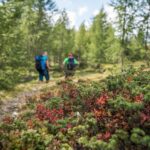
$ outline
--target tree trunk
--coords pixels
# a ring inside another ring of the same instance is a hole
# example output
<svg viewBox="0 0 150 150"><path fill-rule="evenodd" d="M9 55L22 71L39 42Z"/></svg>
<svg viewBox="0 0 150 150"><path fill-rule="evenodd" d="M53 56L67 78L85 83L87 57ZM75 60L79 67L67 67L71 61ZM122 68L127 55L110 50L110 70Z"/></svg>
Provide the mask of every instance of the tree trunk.
<svg viewBox="0 0 150 150"><path fill-rule="evenodd" d="M126 28L125 30L126 20L126 7L125 5L125 9L123 21L122 33L123 31L122 35L121 46L122 46L121 55L121 70L123 73L124 67L124 59L125 55L124 57L124 52L126 48L125 42Z"/></svg>
<svg viewBox="0 0 150 150"><path fill-rule="evenodd" d="M148 43L149 37L149 24L150 14L148 14L146 25L148 26L146 26L146 30L145 43L145 51L146 49L145 55L145 59L146 63L148 66L149 68L150 65L149 54L150 56L149 51L150 50L149 47ZM149 5L149 13L150 11L150 3Z"/></svg>

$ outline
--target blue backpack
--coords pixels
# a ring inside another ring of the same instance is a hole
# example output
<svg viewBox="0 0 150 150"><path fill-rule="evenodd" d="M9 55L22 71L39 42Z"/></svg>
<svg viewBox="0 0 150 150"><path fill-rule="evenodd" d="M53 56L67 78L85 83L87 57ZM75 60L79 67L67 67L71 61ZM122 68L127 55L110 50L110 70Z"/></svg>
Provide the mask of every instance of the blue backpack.
<svg viewBox="0 0 150 150"><path fill-rule="evenodd" d="M36 56L35 59L35 67L37 71L41 71L42 69L41 60L41 56Z"/></svg>
<svg viewBox="0 0 150 150"><path fill-rule="evenodd" d="M74 58L69 58L68 60L67 69L69 70L73 70L75 67Z"/></svg>

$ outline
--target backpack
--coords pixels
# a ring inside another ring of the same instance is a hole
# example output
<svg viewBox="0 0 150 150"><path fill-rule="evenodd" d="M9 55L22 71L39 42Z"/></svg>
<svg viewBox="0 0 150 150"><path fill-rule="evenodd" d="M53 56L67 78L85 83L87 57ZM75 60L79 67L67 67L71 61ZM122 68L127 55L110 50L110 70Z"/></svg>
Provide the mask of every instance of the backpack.
<svg viewBox="0 0 150 150"><path fill-rule="evenodd" d="M74 58L69 58L68 60L67 69L69 70L73 70L75 67Z"/></svg>
<svg viewBox="0 0 150 150"><path fill-rule="evenodd" d="M35 67L37 71L41 71L42 69L41 61L41 57L39 56L40 57L36 57L35 62Z"/></svg>

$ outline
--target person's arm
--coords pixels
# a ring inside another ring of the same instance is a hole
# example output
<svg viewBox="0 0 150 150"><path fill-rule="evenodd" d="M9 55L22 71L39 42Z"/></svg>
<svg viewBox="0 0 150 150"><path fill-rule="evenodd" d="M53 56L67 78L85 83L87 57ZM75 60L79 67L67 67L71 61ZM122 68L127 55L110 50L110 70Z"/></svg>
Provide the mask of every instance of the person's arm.
<svg viewBox="0 0 150 150"><path fill-rule="evenodd" d="M74 57L74 61L75 65L78 65L79 63Z"/></svg>
<svg viewBox="0 0 150 150"><path fill-rule="evenodd" d="M50 68L49 61L47 59L46 64L48 71Z"/></svg>
<svg viewBox="0 0 150 150"><path fill-rule="evenodd" d="M63 62L63 65L67 64L68 60L68 58L65 58Z"/></svg>
<svg viewBox="0 0 150 150"><path fill-rule="evenodd" d="M46 55L46 66L48 70L50 69L49 60L48 62L48 57Z"/></svg>
<svg viewBox="0 0 150 150"><path fill-rule="evenodd" d="M68 62L68 58L65 58L61 67L63 69L67 63Z"/></svg>

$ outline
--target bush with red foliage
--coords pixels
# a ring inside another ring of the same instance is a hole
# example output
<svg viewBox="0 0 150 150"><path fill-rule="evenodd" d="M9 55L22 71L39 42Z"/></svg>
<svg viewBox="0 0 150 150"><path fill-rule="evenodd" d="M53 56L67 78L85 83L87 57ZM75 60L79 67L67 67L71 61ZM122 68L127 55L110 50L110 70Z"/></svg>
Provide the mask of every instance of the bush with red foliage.
<svg viewBox="0 0 150 150"><path fill-rule="evenodd" d="M105 117L107 117L107 113L105 109L101 108L102 109L94 109L93 113L94 113L95 118L99 121L103 119Z"/></svg>
<svg viewBox="0 0 150 150"><path fill-rule="evenodd" d="M9 116L6 116L2 119L3 123L9 124L12 124L13 122L13 118Z"/></svg>
<svg viewBox="0 0 150 150"><path fill-rule="evenodd" d="M108 93L106 92L105 92L101 94L100 98L97 99L96 104L99 105L105 105L106 104L108 99L109 99Z"/></svg>
<svg viewBox="0 0 150 150"><path fill-rule="evenodd" d="M62 108L57 109L53 109L51 110L47 108L43 105L42 104L38 104L37 106L36 113L37 116L41 121L46 120L47 120L51 123L56 123L56 121L63 118L64 116L64 112Z"/></svg>
<svg viewBox="0 0 150 150"><path fill-rule="evenodd" d="M66 94L69 98L73 99L76 99L79 93L79 91L78 91L76 86L74 84L66 82L62 82L61 84L62 92L61 96L62 94L61 98L62 96L62 98L66 96Z"/></svg>
<svg viewBox="0 0 150 150"><path fill-rule="evenodd" d="M134 98L134 101L138 103L142 103L144 99L144 95L142 93L138 95L137 94Z"/></svg>
<svg viewBox="0 0 150 150"><path fill-rule="evenodd" d="M105 133L101 133L97 135L97 139L100 140L108 141L111 137L111 132L107 131Z"/></svg>
<svg viewBox="0 0 150 150"><path fill-rule="evenodd" d="M34 128L34 124L32 120L28 120L27 123L27 127L30 129Z"/></svg>
<svg viewBox="0 0 150 150"><path fill-rule="evenodd" d="M146 105L148 106L145 106L144 110L140 113L141 124L142 124L146 122L150 122L150 105Z"/></svg>

